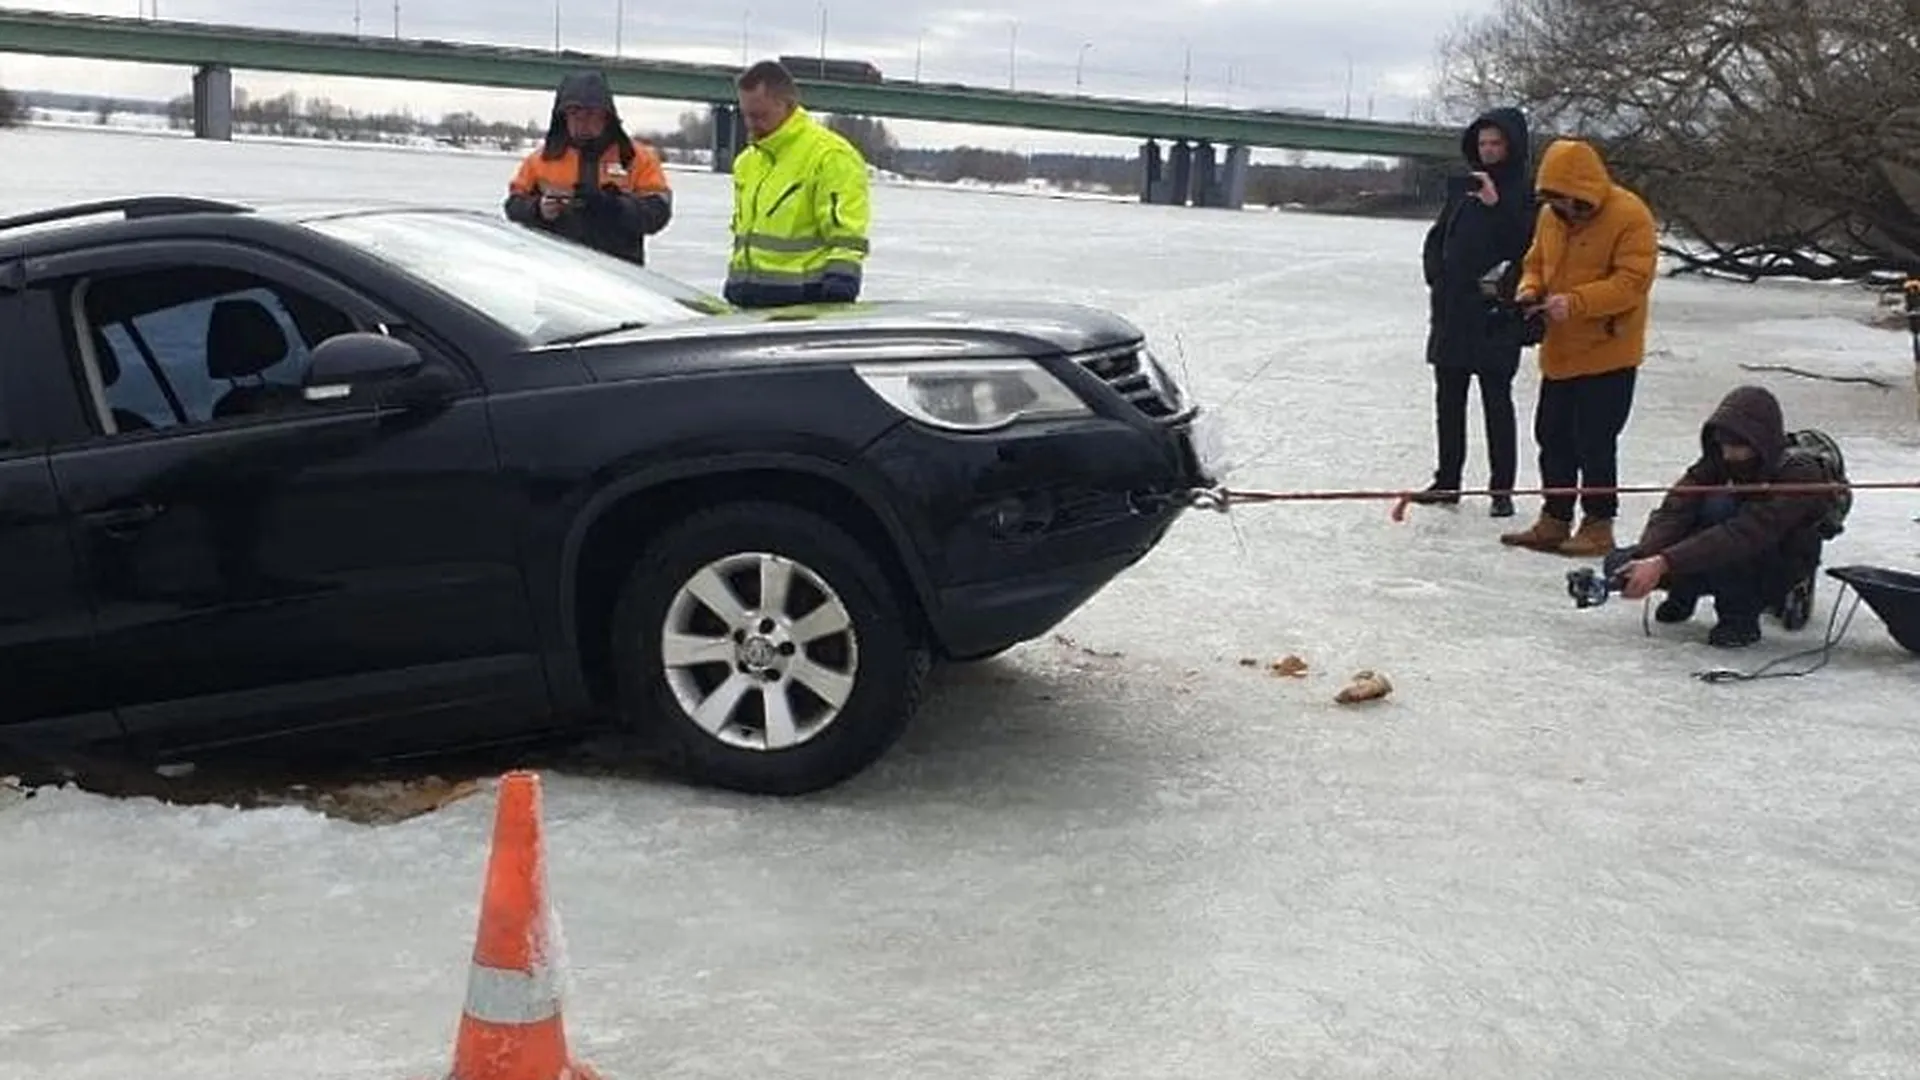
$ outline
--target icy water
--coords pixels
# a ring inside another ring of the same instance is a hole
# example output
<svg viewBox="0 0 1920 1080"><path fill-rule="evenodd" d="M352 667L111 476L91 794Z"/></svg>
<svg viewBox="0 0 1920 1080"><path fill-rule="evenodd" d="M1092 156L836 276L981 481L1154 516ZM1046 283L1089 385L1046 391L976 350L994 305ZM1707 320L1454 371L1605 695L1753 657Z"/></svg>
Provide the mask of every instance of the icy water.
<svg viewBox="0 0 1920 1080"><path fill-rule="evenodd" d="M1270 506L1182 522L1164 547L1047 640L985 665L946 672L919 723L888 760L836 792L788 803L701 793L653 778L549 777L550 874L569 940L569 1028L578 1053L613 1078L1086 1077L1832 1078L1913 1076L1920 1046L1920 743L1915 666L1864 610L1828 669L1804 679L1707 687L1688 673L1727 660L1700 645L1708 620L1643 637L1638 604L1575 612L1563 592L1564 559L1501 549L1481 505L1389 521L1386 503ZM293 809L245 812L54 792L0 811L0 1078L386 1078L443 1075L463 994L491 801L477 798L396 827L364 828ZM1227 415L1247 486L1401 488L1426 482L1432 435L1417 224L1215 212L878 187L870 296L1051 297L1110 306L1137 320ZM1859 325L1870 305L1852 289L1663 282L1622 472L1629 483L1667 483L1696 449L1698 422L1728 387L1752 379L1775 389L1795 421L1841 437L1857 480L1920 475L1907 340ZM5 160L65 163L16 172L0 210L145 189L243 198L402 199L496 207L514 163L507 158L33 131L0 134ZM677 221L653 247L656 267L712 289L724 273L727 179L676 172ZM1828 560L1920 568L1920 495L1867 492ZM1386 672L1397 691L1372 708L1333 705L1337 686L1359 667ZM1900 380L1896 391L1740 371L1753 361ZM1747 666L1816 642L1833 591L1825 581L1816 626L1731 658ZM1308 678L1286 681L1236 662L1293 653L1311 663ZM1633 498L1621 524L1637 531L1650 500ZM1523 431L1536 384L1522 375Z"/></svg>

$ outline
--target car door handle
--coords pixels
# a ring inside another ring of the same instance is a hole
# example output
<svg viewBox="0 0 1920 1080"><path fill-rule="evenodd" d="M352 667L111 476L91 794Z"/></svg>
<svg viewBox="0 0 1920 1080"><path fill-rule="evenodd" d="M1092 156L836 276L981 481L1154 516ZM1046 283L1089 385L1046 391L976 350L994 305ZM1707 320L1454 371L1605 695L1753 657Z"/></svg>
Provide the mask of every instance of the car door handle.
<svg viewBox="0 0 1920 1080"><path fill-rule="evenodd" d="M162 515L166 508L158 504L143 502L84 514L83 519L109 535L119 537L129 535L140 527L153 521Z"/></svg>

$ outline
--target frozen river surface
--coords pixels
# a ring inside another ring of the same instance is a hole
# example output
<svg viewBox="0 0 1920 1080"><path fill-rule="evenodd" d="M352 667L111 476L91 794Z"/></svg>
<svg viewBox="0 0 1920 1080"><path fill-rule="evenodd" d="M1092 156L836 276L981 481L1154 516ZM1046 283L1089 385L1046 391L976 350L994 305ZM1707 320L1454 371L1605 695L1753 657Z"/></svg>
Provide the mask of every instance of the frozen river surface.
<svg viewBox="0 0 1920 1080"><path fill-rule="evenodd" d="M921 720L892 755L852 784L808 801L757 800L694 791L649 777L548 776L552 881L572 953L568 1024L581 1056L619 1078L1472 1078L1910 1078L1920 1060L1920 716L1915 666L1865 611L1828 668L1806 679L1708 687L1688 673L1725 660L1700 645L1706 623L1642 636L1638 604L1575 612L1562 589L1565 560L1502 549L1480 505L1390 521L1384 503L1262 507L1184 521L1158 552L1049 639L984 665L945 672ZM395 827L363 827L300 810L175 807L63 789L0 810L0 1077L73 1080L391 1080L444 1074L464 987L492 800L475 798ZM1180 356L1201 396L1224 403L1247 486L1402 487L1425 483L1432 446L1418 224L1159 208L879 187L869 296L1056 297L1118 308ZM1838 434L1859 480L1920 474L1905 336L1863 327L1869 301L1853 290L1662 281L1638 406L1623 446L1627 482L1666 483L1697 447L1697 424L1728 387L1751 378L1779 392L1793 420ZM0 134L5 159L49 163L15 173L0 210L147 189L215 196L407 199L496 206L513 162L493 157L181 140L40 130ZM655 246L655 266L711 289L724 273L726 179L678 172L678 220ZM1829 561L1920 568L1920 497L1864 492ZM1743 361L1889 375L1895 391L1740 371ZM1336 687L1359 667L1387 672L1397 693L1372 708L1334 706ZM1824 581L1817 627L1734 657L1743 666L1816 642L1833 589ZM1314 673L1284 681L1237 660L1304 656ZM1629 499L1624 531L1638 530L1649 501ZM1524 429L1535 383L1521 379Z"/></svg>

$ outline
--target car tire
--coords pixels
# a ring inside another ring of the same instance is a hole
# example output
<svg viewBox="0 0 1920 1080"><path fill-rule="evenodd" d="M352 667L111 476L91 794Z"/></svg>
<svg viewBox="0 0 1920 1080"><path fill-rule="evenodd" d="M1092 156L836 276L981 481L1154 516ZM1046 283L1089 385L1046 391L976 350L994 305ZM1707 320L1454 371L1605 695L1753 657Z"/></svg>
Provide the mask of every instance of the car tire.
<svg viewBox="0 0 1920 1080"><path fill-rule="evenodd" d="M896 588L878 564L878 556L826 518L785 504L743 501L699 511L672 526L647 546L628 576L614 612L611 652L622 711L673 768L695 782L756 794L798 795L829 788L864 770L891 747L916 711L930 665L930 651ZM760 612L762 575L769 572L788 581L787 604L777 613Z"/></svg>

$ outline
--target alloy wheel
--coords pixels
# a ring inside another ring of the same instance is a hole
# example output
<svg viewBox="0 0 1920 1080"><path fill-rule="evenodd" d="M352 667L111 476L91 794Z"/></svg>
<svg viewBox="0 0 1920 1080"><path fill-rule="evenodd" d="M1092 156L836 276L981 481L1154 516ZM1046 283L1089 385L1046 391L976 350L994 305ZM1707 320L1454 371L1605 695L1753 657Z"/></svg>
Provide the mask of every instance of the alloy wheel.
<svg viewBox="0 0 1920 1080"><path fill-rule="evenodd" d="M692 575L674 594L661 628L660 647L665 679L679 705L696 725L726 745L747 750L778 751L800 745L818 736L838 718L853 692L858 666L858 640L847 605L822 577L803 564L771 552L744 552L713 561Z"/></svg>

